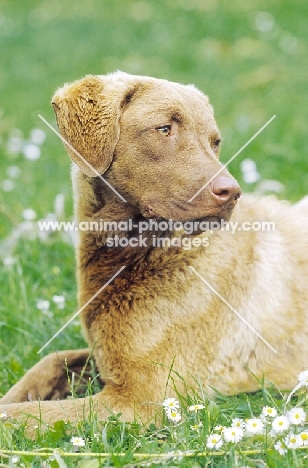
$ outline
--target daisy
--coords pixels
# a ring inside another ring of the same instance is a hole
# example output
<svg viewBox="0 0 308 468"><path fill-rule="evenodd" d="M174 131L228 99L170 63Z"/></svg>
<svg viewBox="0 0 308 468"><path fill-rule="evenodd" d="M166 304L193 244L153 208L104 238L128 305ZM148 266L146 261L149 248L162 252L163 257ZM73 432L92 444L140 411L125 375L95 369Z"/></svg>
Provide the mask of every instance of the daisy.
<svg viewBox="0 0 308 468"><path fill-rule="evenodd" d="M221 435L219 434L213 434L207 437L206 447L210 449L218 449L223 445L223 441Z"/></svg>
<svg viewBox="0 0 308 468"><path fill-rule="evenodd" d="M271 407L265 406L262 411L262 415L265 416L273 417L273 418L277 416L277 411L276 409Z"/></svg>
<svg viewBox="0 0 308 468"><path fill-rule="evenodd" d="M23 209L22 216L26 221L33 221L36 217L37 215L35 211L31 208L28 208L24 210Z"/></svg>
<svg viewBox="0 0 308 468"><path fill-rule="evenodd" d="M10 465L8 466L16 467L18 462L19 462L20 458L17 456L13 456L9 458Z"/></svg>
<svg viewBox="0 0 308 468"><path fill-rule="evenodd" d="M40 158L41 152L41 151L40 147L32 143L29 143L24 146L22 151L24 155L26 158L27 159L31 161L35 161Z"/></svg>
<svg viewBox="0 0 308 468"><path fill-rule="evenodd" d="M199 410L203 409L206 407L202 404L194 404L196 405L189 406L189 411L195 411L195 412Z"/></svg>
<svg viewBox="0 0 308 468"><path fill-rule="evenodd" d="M261 419L257 418L252 418L246 421L246 431L251 434L258 434L263 433L264 427L264 423Z"/></svg>
<svg viewBox="0 0 308 468"><path fill-rule="evenodd" d="M223 432L223 436L226 442L231 442L236 443L240 441L243 437L243 431L241 428L235 427L227 427Z"/></svg>
<svg viewBox="0 0 308 468"><path fill-rule="evenodd" d="M10 192L14 190L15 184L12 180L8 179L3 180L3 181L1 185L2 189L6 192Z"/></svg>
<svg viewBox="0 0 308 468"><path fill-rule="evenodd" d="M168 398L164 400L162 404L165 408L166 411L169 408L174 409L178 409L180 405L179 406L179 401L174 398Z"/></svg>
<svg viewBox="0 0 308 468"><path fill-rule="evenodd" d="M65 306L65 297L62 295L54 295L52 298L53 302L57 305L58 309L63 309Z"/></svg>
<svg viewBox="0 0 308 468"><path fill-rule="evenodd" d="M300 446L301 445L307 446L308 444L308 431L304 431L302 432L298 435L298 437L300 442Z"/></svg>
<svg viewBox="0 0 308 468"><path fill-rule="evenodd" d="M177 409L175 408L173 409L169 407L170 408L166 408L166 414L168 419L174 422L179 422L181 419L181 415Z"/></svg>
<svg viewBox="0 0 308 468"><path fill-rule="evenodd" d="M294 449L298 448L300 443L298 438L296 434L290 433L285 439L285 443L288 448Z"/></svg>
<svg viewBox="0 0 308 468"><path fill-rule="evenodd" d="M195 424L190 426L191 430L195 430L198 431L199 429L199 428L203 427L203 426L202 422L197 423L199 424Z"/></svg>
<svg viewBox="0 0 308 468"><path fill-rule="evenodd" d="M50 304L48 300L38 299L37 298L36 304L36 308L42 311L47 311L49 310L49 306Z"/></svg>
<svg viewBox="0 0 308 468"><path fill-rule="evenodd" d="M285 446L282 441L277 441L275 445L274 444L274 448L278 451L280 455L285 455L287 452L287 450Z"/></svg>
<svg viewBox="0 0 308 468"><path fill-rule="evenodd" d="M21 169L17 166L16 166L13 165L8 167L6 172L9 178L16 179L21 175Z"/></svg>
<svg viewBox="0 0 308 468"><path fill-rule="evenodd" d="M290 425L290 423L287 417L285 416L276 416L272 423L272 428L275 432L276 434L284 431L288 429Z"/></svg>
<svg viewBox="0 0 308 468"><path fill-rule="evenodd" d="M3 262L4 266L8 266L9 267L15 264L16 263L16 259L12 257L8 256L8 257L3 258Z"/></svg>
<svg viewBox="0 0 308 468"><path fill-rule="evenodd" d="M0 412L0 420L3 419L7 419L8 415L7 417L7 413L3 412Z"/></svg>
<svg viewBox="0 0 308 468"><path fill-rule="evenodd" d="M38 128L35 128L31 130L30 138L33 143L38 145L43 144L46 138L46 134L43 130Z"/></svg>
<svg viewBox="0 0 308 468"><path fill-rule="evenodd" d="M231 426L234 427L238 427L242 429L246 428L245 427L245 421L244 423L243 419L237 418L236 418L232 419L232 421Z"/></svg>
<svg viewBox="0 0 308 468"><path fill-rule="evenodd" d="M81 447L85 446L85 440L83 438L79 437L72 437L70 440L71 443L76 447Z"/></svg>
<svg viewBox="0 0 308 468"><path fill-rule="evenodd" d="M303 385L301 386L308 386L308 370L304 370L306 371L301 372L298 377L298 381Z"/></svg>
<svg viewBox="0 0 308 468"><path fill-rule="evenodd" d="M301 408L292 408L287 414L288 418L291 423L292 424L296 425L300 425L304 423L306 418L306 414L304 410Z"/></svg>
<svg viewBox="0 0 308 468"><path fill-rule="evenodd" d="M223 432L226 428L226 426L218 425L214 427L214 431L221 432Z"/></svg>

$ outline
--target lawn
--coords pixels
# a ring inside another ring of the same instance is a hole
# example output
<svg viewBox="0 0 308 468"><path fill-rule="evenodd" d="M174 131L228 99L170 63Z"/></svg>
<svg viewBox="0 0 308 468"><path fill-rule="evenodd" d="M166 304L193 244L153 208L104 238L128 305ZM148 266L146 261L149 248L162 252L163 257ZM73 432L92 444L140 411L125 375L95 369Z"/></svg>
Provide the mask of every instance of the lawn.
<svg viewBox="0 0 308 468"><path fill-rule="evenodd" d="M245 191L273 192L279 197L296 202L308 192L307 134L308 109L307 94L308 64L307 24L308 8L307 0L173 0L169 1L95 0L42 1L2 0L0 4L0 260L1 299L0 304L0 397L38 360L38 350L71 316L76 309L76 292L73 239L66 233L41 234L37 227L37 219L71 220L73 215L69 160L60 141L37 115L40 114L55 127L55 120L49 101L58 86L88 74L103 74L120 69L130 73L160 77L185 83L193 83L209 96L223 137L222 161L227 162L272 116L277 116L228 166ZM205 451L207 436L215 424L230 425L232 419L257 417L265 406L271 405L281 412L285 401L278 389L265 390L261 381L259 394L227 398L219 396L215 402L196 395L182 396L183 418L179 426L169 421L163 431L153 427L148 432L110 420L107 426L95 421L75 430L61 425L32 442L23 433L23 427L5 427L0 436L0 448L32 451L45 446L75 453L69 438L78 435L86 440L86 448L80 448L80 452L111 452L112 456L88 464L76 458L56 459L42 465L38 457L19 455L15 465L9 455L2 455L3 466L65 466L95 467L104 466L146 466L132 457L135 452L157 454L191 450L196 454ZM244 442L239 451L257 450L249 455L239 455L234 444L217 456L207 455L158 459L153 466L305 466L306 450L289 450L285 458L257 436ZM85 346L79 324L76 320L44 350L43 355L55 350ZM192 417L186 406L201 400L206 407ZM55 296L64 296L64 308L57 304ZM305 396L299 396L299 404L305 407ZM190 429L201 421L202 428ZM123 459L113 454L124 451ZM254 167L249 176L246 165Z"/></svg>

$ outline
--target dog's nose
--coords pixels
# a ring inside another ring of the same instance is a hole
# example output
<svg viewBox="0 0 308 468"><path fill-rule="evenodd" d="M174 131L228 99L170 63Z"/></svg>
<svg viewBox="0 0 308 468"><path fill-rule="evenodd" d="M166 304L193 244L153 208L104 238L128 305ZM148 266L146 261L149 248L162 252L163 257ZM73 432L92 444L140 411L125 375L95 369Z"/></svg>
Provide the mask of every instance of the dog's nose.
<svg viewBox="0 0 308 468"><path fill-rule="evenodd" d="M223 176L214 179L210 185L211 193L212 197L215 199L216 203L221 205L229 203L231 201L236 201L241 195L241 190L239 185L234 178Z"/></svg>

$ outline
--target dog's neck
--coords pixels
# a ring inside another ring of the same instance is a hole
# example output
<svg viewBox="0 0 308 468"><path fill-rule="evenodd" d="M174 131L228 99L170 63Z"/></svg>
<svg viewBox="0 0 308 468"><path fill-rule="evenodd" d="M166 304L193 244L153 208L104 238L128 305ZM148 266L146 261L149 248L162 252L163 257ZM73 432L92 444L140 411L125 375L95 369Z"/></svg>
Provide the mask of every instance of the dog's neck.
<svg viewBox="0 0 308 468"><path fill-rule="evenodd" d="M192 250L184 250L178 245L170 245L164 243L164 239L172 239L180 235L170 230L144 229L145 222L151 222L140 215L139 210L130 203L123 201L109 189L104 188L102 181L97 178L90 179L79 172L75 181L77 206L76 213L78 223L85 223L84 227L89 229L80 230L79 235L78 262L81 273L88 277L88 271L100 270L100 278L109 279L122 266L126 267L125 271L139 269L138 265L145 262L149 263L148 271L152 271L151 265L155 263L155 269L168 268L164 264L166 247L171 250L168 256L168 263L175 261L188 261L192 256ZM89 228L92 222L94 229Z"/></svg>

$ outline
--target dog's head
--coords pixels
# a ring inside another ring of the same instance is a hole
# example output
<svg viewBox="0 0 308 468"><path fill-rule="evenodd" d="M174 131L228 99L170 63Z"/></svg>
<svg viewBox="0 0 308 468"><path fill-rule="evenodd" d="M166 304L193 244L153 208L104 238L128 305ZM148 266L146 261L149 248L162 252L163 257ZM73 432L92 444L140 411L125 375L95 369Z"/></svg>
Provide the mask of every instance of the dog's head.
<svg viewBox="0 0 308 468"><path fill-rule="evenodd" d="M183 221L201 219L214 220L223 219L228 220L240 194L240 187L218 160L220 145L220 135L207 97L191 85L182 85L164 80L118 73L104 76L88 76L83 79L64 86L55 93L52 102L56 114L59 131L68 144L66 148L71 158L88 177L96 177L101 173L109 182L142 216L162 218ZM196 197L197 190L204 188Z"/></svg>

